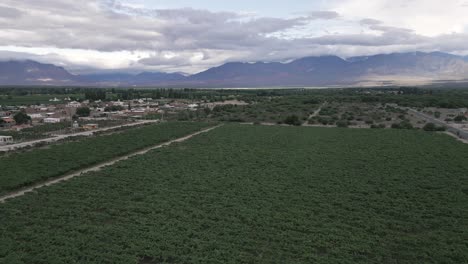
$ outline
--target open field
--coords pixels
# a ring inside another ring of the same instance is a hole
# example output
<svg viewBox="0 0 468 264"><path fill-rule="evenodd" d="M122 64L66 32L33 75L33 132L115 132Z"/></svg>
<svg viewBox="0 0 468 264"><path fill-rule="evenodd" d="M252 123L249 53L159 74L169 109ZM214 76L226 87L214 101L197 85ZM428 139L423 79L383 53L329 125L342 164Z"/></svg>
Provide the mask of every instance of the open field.
<svg viewBox="0 0 468 264"><path fill-rule="evenodd" d="M2 219L0 243L0 263L80 263L386 263L468 263L468 162L468 147L445 135L409 130L370 130L226 125L177 145L152 151L64 183L44 188L0 205Z"/></svg>
<svg viewBox="0 0 468 264"><path fill-rule="evenodd" d="M66 98L72 97L76 98L80 98L85 97L81 94L55 94L51 95L45 94L36 94L32 95L16 95L10 96L4 95L0 95L0 105L9 105L7 106L16 105L24 105L45 104L64 104L63 99ZM54 102L48 101L55 98L56 98L62 101Z"/></svg>
<svg viewBox="0 0 468 264"><path fill-rule="evenodd" d="M139 128L129 130L119 133L83 139L83 140L54 145L44 149L36 149L28 152L8 154L0 157L1 176L0 177L0 194L15 190L39 181L62 175L69 172L107 160L172 139L182 136L201 129L210 125L206 123L182 123L165 123Z"/></svg>

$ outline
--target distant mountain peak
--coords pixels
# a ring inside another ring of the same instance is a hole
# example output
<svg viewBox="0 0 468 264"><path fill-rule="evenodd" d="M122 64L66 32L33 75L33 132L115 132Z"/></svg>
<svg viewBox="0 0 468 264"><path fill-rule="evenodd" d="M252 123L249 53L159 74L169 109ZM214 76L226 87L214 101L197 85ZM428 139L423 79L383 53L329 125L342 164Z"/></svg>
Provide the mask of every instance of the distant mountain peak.
<svg viewBox="0 0 468 264"><path fill-rule="evenodd" d="M342 85L359 85L365 82L377 83L393 81L397 82L418 80L427 81L442 79L447 80L468 79L468 56L464 57L436 51L434 52L417 52L382 54L352 57L344 59L335 55L311 56L297 59L287 63L275 62L228 62L224 64L193 75L188 75L181 73L147 72L147 71L136 74L113 72L78 75L71 74L62 67L29 60L0 62L0 85L62 85L141 86L227 87L286 86L319 86Z"/></svg>

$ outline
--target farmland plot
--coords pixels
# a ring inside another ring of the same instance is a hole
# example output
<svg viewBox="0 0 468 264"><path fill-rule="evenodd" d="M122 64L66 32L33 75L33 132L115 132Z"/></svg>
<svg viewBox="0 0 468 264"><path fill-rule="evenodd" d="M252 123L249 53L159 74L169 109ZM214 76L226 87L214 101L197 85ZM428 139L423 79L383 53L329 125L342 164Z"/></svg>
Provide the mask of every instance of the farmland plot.
<svg viewBox="0 0 468 264"><path fill-rule="evenodd" d="M211 125L207 123L175 123L164 123L130 130L119 133L89 138L74 142L68 142L63 144L53 145L46 149L37 149L29 152L12 154L4 157L0 157L0 194L43 180L62 175L68 172L88 166L147 147L166 141L186 135Z"/></svg>
<svg viewBox="0 0 468 264"><path fill-rule="evenodd" d="M0 243L0 262L10 263L294 263L468 263L468 163L468 147L447 136L415 131L275 127L227 125L173 146L156 150L62 184L46 188L0 205L2 221Z"/></svg>

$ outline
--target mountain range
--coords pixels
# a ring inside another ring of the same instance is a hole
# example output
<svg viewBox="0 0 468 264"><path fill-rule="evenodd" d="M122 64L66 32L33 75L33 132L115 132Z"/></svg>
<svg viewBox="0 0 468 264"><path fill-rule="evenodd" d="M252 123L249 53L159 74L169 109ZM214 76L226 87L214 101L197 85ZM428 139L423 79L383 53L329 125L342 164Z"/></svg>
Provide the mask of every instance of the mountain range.
<svg viewBox="0 0 468 264"><path fill-rule="evenodd" d="M45 64L29 60L23 61L10 61L0 62L0 85L18 85L119 86L152 86L185 87L260 87L283 86L345 86L405 84L425 84L438 81L465 81L468 77L468 57L459 56L440 52L425 53L421 52L382 54L370 56L353 57L345 59L335 56L305 57L285 63L275 62L230 62L193 75L185 75L178 73L144 72L137 74L119 73L119 72L100 74L75 75L70 73L64 68L50 64Z"/></svg>

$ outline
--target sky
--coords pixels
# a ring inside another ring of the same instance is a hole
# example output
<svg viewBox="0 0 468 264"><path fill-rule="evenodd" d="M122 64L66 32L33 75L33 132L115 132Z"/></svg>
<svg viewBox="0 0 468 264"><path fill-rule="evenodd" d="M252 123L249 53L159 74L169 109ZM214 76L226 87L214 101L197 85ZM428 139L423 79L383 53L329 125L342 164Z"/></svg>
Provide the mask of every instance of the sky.
<svg viewBox="0 0 468 264"><path fill-rule="evenodd" d="M73 73L109 72L114 71L134 73L148 71L196 73L227 62L238 61L246 62L263 61L267 62L276 61L284 62L307 56L337 55L344 58L385 53L423 51L427 52L438 51L468 56L468 0L289 0L241 0L231 1L209 0L10 0L1 0L0 5L0 60L22 60L29 59L62 66Z"/></svg>

